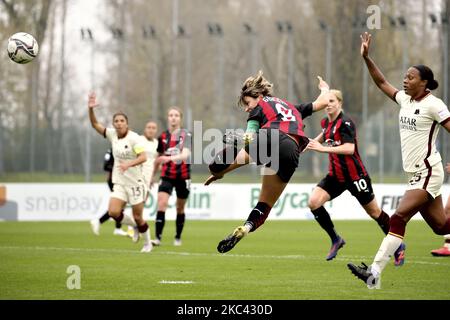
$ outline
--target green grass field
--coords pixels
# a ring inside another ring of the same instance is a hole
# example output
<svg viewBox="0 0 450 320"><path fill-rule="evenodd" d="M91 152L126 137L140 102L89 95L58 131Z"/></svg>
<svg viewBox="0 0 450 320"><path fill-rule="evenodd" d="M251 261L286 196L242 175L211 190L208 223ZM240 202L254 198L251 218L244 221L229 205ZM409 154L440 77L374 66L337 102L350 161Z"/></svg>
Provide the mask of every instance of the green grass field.
<svg viewBox="0 0 450 320"><path fill-rule="evenodd" d="M182 247L173 247L174 221L167 221L162 246L155 248L151 254L140 254L142 243L133 244L130 239L112 235L113 223L108 221L102 228L100 237L92 235L88 222L0 222L0 299L145 299L174 300L211 299L215 300L238 299L266 300L291 299L450 299L450 258L435 258L430 255L429 250L441 245L442 238L434 235L424 222L413 222L409 223L406 241L408 245L406 263L402 268L395 268L391 262L382 276L382 290L369 290L347 270L346 263L364 261L370 264L383 236L373 221L336 221L336 227L348 242L336 259L327 263L324 258L329 248L329 239L314 221L269 221L255 233L242 240L233 250L224 255L216 253L216 244L237 225L239 221L187 221ZM69 275L67 269L72 264L81 268L81 290L68 290L66 284ZM171 281L188 281L189 283L166 283Z"/></svg>

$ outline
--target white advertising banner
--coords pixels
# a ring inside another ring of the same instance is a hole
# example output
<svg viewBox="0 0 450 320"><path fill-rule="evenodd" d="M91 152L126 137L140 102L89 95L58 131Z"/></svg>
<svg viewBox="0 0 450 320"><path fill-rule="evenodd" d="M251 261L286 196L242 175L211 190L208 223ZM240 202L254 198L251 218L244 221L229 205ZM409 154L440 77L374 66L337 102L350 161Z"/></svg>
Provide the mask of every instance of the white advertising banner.
<svg viewBox="0 0 450 320"><path fill-rule="evenodd" d="M51 183L25 184L8 183L0 185L0 220L39 221L84 221L99 217L107 210L110 193L106 183L75 183L55 184ZM252 209L256 205L260 191L260 184L228 184L218 182L207 187L200 184L191 184L191 191L186 208L187 219L196 220L212 219L217 220L245 220ZM308 207L309 195L316 184L289 184L272 210L269 219L295 220L300 219L314 219ZM344 192L341 196L325 205L333 219L370 219L357 201L349 192ZM401 184L375 184L374 189L377 201L384 210L389 214L393 213L405 191L406 186ZM156 210L157 188L155 186L145 204L144 214L147 219L155 218ZM175 190L169 201L169 208L166 214L168 220L175 220ZM442 189L444 206L450 191L446 184ZM127 208L125 212L130 212L131 208ZM420 219L418 214L413 218Z"/></svg>

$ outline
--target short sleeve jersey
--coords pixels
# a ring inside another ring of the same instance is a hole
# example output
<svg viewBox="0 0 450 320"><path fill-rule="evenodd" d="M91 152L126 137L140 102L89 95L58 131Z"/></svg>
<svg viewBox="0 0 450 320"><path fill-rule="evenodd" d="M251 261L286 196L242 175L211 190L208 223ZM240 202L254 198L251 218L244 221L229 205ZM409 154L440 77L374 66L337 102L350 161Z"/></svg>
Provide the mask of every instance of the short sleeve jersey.
<svg viewBox="0 0 450 320"><path fill-rule="evenodd" d="M144 148L147 156L147 161L143 163L143 171L144 179L147 185L149 185L151 181L150 181L154 166L154 162L158 154L157 150L158 144L158 140L156 139L151 140L153 141L148 140L145 136L141 136L143 143Z"/></svg>
<svg viewBox="0 0 450 320"><path fill-rule="evenodd" d="M358 180L363 177L368 176L368 174L359 154L357 140L356 127L351 118L341 112L334 121L330 121L327 117L322 119L321 122L322 132L324 141L328 146L333 147L342 145L346 143L351 143L355 145L355 150L352 155L348 155L329 153L329 175L336 177L337 180L341 182L350 182Z"/></svg>
<svg viewBox="0 0 450 320"><path fill-rule="evenodd" d="M312 102L308 103L305 103L297 105L295 105L295 107L300 113L302 117L302 119L304 119L312 115L313 113L313 106Z"/></svg>
<svg viewBox="0 0 450 320"><path fill-rule="evenodd" d="M112 144L113 157L115 158L112 176L112 183L127 186L135 186L144 183L144 179L142 165L139 165L128 168L123 174L119 167L121 161L128 161L136 159L139 153L143 152L144 148L141 137L136 133L132 131L128 131L127 135L122 138L118 138L116 130L113 128L106 128L104 135Z"/></svg>
<svg viewBox="0 0 450 320"><path fill-rule="evenodd" d="M450 120L450 113L448 108L442 100L434 96L429 92L423 97L417 100L412 99L411 96L407 95L404 90L400 90L393 97L400 107L399 118L399 124L403 165L404 172L416 172L428 168L441 161L441 156L436 147L436 139L438 135L439 126L444 124Z"/></svg>
<svg viewBox="0 0 450 320"><path fill-rule="evenodd" d="M176 155L180 154L184 148L191 150L192 139L192 135L187 129L179 129L172 133L168 130L163 132L158 139L158 145L157 150L159 154L163 154L167 156ZM162 165L161 174L161 178L176 179L186 180L190 178L190 159L187 160L174 162L170 161Z"/></svg>
<svg viewBox="0 0 450 320"><path fill-rule="evenodd" d="M258 121L260 128L266 128L277 129L282 132L300 137L304 137L302 115L297 107L284 100L274 97L265 96L259 100L258 104L254 109L250 111L247 121L254 120Z"/></svg>

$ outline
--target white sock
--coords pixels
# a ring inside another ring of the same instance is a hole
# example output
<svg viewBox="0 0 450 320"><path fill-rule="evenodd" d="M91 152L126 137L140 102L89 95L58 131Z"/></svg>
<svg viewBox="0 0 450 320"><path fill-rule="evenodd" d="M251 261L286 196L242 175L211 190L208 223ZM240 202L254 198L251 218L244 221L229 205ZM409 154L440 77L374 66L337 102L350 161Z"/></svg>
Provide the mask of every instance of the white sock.
<svg viewBox="0 0 450 320"><path fill-rule="evenodd" d="M384 269L392 256L401 244L403 240L395 236L388 234L382 242L371 266L371 270L374 276L378 277Z"/></svg>
<svg viewBox="0 0 450 320"><path fill-rule="evenodd" d="M446 234L448 235L444 235L444 242L445 240L444 247L445 247L450 250L450 234Z"/></svg>
<svg viewBox="0 0 450 320"><path fill-rule="evenodd" d="M245 223L244 227L246 228L246 234L247 234L252 230L253 226L253 224L251 223L247 223L249 222Z"/></svg>
<svg viewBox="0 0 450 320"><path fill-rule="evenodd" d="M130 216L124 213L123 216L123 217L122 221L119 221L123 224L131 226L136 227L136 223L133 217Z"/></svg>
<svg viewBox="0 0 450 320"><path fill-rule="evenodd" d="M151 240L150 233L150 228L148 228L144 233L140 233L144 241L144 245L148 245L149 244Z"/></svg>

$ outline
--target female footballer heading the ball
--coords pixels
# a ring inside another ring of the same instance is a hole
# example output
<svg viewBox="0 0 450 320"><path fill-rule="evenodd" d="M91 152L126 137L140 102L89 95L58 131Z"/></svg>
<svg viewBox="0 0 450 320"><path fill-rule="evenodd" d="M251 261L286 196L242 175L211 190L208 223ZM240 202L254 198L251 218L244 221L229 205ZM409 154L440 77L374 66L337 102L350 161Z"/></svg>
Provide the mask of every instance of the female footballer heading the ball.
<svg viewBox="0 0 450 320"><path fill-rule="evenodd" d="M143 172L142 165L147 159L145 150L142 139L138 134L130 130L128 126L128 117L123 113L119 112L113 115L113 124L114 128L106 128L98 122L94 113L94 108L98 106L95 93L90 93L88 102L89 116L92 127L100 134L106 138L111 142L112 146L113 155L115 159L112 176L112 181L114 185L109 204L108 214L118 222L136 227L139 232L135 232L136 236L133 240L137 242L140 233L144 239L144 246L141 252L150 252L152 249L149 227L143 217L144 202L147 195L148 187L145 182ZM134 220L128 216L123 214L123 209L127 203L131 204Z"/></svg>
<svg viewBox="0 0 450 320"><path fill-rule="evenodd" d="M243 106L248 115L246 135L249 142L239 153L235 148L233 155L238 154L231 164L219 165L220 159L226 159L227 148L216 156L214 161L210 166L211 176L206 180L205 185L222 178L225 174L254 160L258 165L265 164L266 173L262 179L262 186L259 201L248 217L244 226L239 226L230 235L220 242L217 248L220 253L224 253L230 250L247 234L254 231L265 222L273 206L283 191L297 167L299 162L299 156L310 140L304 135L302 119L316 111L321 110L326 106L325 92L329 89L327 84L319 77L319 87L323 93L312 103L295 106L288 102L273 96L272 84L267 81L260 72L254 77L249 77L244 83L240 95L239 104ZM268 158L263 159L260 150L265 149L271 154Z"/></svg>
<svg viewBox="0 0 450 320"><path fill-rule="evenodd" d="M412 66L407 71L403 80L403 90L398 90L389 83L369 55L371 35L366 33L361 36L361 54L374 81L381 91L396 102L400 106L399 121L403 167L408 176L408 182L407 189L395 212L391 217L389 234L384 238L371 266L367 267L364 263L360 266L347 264L352 273L367 284L369 288L378 287L380 275L390 258L400 245L405 234L406 224L419 211L424 219L436 234L442 235L450 233L450 218L445 216L442 200L441 191L444 175L441 157L436 148L436 139L440 125L450 132L450 113L443 101L431 94L430 90L436 89L438 85L430 68L423 65Z"/></svg>

